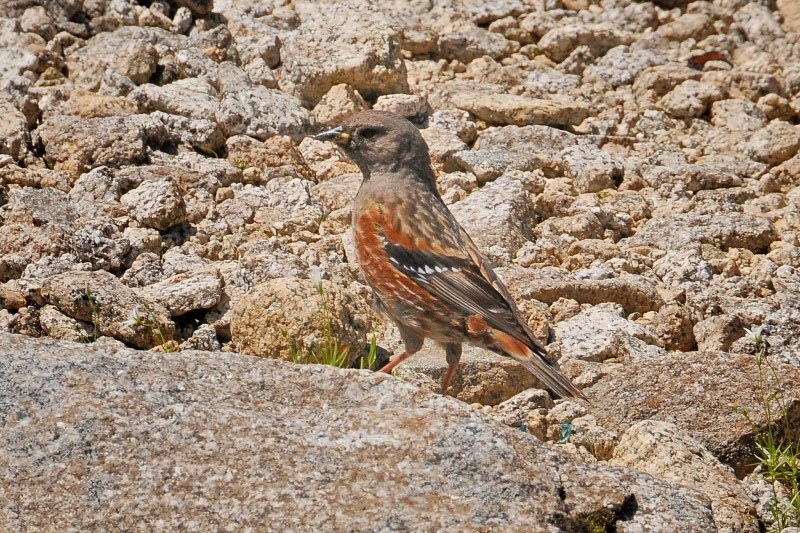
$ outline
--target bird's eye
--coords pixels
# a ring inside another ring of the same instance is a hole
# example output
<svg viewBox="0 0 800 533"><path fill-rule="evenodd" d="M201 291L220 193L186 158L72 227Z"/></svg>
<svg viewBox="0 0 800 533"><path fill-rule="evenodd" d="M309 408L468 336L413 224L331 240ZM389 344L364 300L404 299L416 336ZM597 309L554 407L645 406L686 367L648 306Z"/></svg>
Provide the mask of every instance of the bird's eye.
<svg viewBox="0 0 800 533"><path fill-rule="evenodd" d="M365 139L370 139L376 136L379 132L377 129L371 128L365 128L359 132L359 136Z"/></svg>

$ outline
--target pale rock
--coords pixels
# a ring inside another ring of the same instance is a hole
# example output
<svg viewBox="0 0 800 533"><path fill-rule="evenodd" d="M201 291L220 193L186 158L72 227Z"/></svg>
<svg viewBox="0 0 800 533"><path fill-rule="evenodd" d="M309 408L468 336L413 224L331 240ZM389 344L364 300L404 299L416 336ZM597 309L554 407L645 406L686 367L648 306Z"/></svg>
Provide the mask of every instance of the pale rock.
<svg viewBox="0 0 800 533"><path fill-rule="evenodd" d="M215 351L219 351L221 347L215 328L209 324L202 324L194 331L188 339L181 343L180 347L181 351L190 350Z"/></svg>
<svg viewBox="0 0 800 533"><path fill-rule="evenodd" d="M473 142L477 136L477 128L474 122L470 120L468 112L459 110L448 109L444 110L435 110L428 120L429 127L438 127L449 131L456 135L461 141L468 144Z"/></svg>
<svg viewBox="0 0 800 533"><path fill-rule="evenodd" d="M148 143L160 144L166 135L166 130L160 122L156 124L148 117L135 115L127 117L115 117L87 119L71 116L55 116L43 123L36 131L36 135L43 145L45 150L44 159L57 170L63 170L76 178L84 172L100 166L116 167L144 162L147 156L146 150Z"/></svg>
<svg viewBox="0 0 800 533"><path fill-rule="evenodd" d="M303 361L314 363L315 354L326 348L324 316L328 317L332 335L337 339L339 348L348 350L347 362L351 363L359 357L365 346L364 323L359 323L359 306L364 312L364 305L356 302L354 298L332 284L324 284L324 299L312 281L295 278L276 278L255 286L236 303L231 329L231 338L238 351L258 356L291 360L298 358Z"/></svg>
<svg viewBox="0 0 800 533"><path fill-rule="evenodd" d="M689 213L657 216L646 222L633 237L626 239L625 243L630 246L646 245L666 250L678 250L695 243L711 244L720 248L743 248L754 251L766 249L776 238L774 225L766 218L737 212L727 212L723 218L714 214Z"/></svg>
<svg viewBox="0 0 800 533"><path fill-rule="evenodd" d="M431 110L426 99L424 97L414 94L388 94L379 96L372 107L375 110L389 112L401 116L410 120L430 114Z"/></svg>
<svg viewBox="0 0 800 533"><path fill-rule="evenodd" d="M712 507L716 524L720 532L731 533L756 533L760 530L754 516L755 511L745 490L729 468L719 462L704 445L672 423L653 420L643 420L633 425L622 434L609 462L615 465L626 466L699 491L712 498Z"/></svg>
<svg viewBox="0 0 800 533"><path fill-rule="evenodd" d="M204 118L194 118L157 111L153 111L150 116L160 121L165 127L169 133L170 140L177 144L182 144L207 153L214 153L219 151L225 143L225 139L219 126L215 121Z"/></svg>
<svg viewBox="0 0 800 533"><path fill-rule="evenodd" d="M496 264L505 264L509 262L521 245L532 237L529 221L533 218L524 183L509 176L502 176L474 192L464 199L450 206L452 213L484 253Z"/></svg>
<svg viewBox="0 0 800 533"><path fill-rule="evenodd" d="M623 432L637 422L644 420L656 420L672 423L699 441L723 463L733 468L737 475L742 476L751 469L754 433L754 428L742 415L731 409L729 405L736 405L748 411L757 427L763 428L767 421L760 403L761 394L756 365L752 356L736 355L710 351L667 354L661 358L622 365L606 374L584 392L592 402L592 412L601 426ZM787 408L791 410L800 406L800 371L788 365L773 363L781 381ZM767 376L763 384L769 392L775 390L776 385L772 376Z"/></svg>
<svg viewBox="0 0 800 533"><path fill-rule="evenodd" d="M14 160L19 161L25 159L31 148L31 142L28 124L25 115L15 107L11 98L0 93L0 154L6 154L11 156Z"/></svg>
<svg viewBox="0 0 800 533"><path fill-rule="evenodd" d="M636 275L627 275L617 278L598 280L587 279L581 280L567 277L567 273L560 274L545 270L545 271L516 267L497 269L517 301L524 301L532 299L551 304L562 298L574 300L582 304L596 305L611 302L621 305L626 314L637 312L642 313L658 310L664 305L664 301L657 291L657 286L652 280Z"/></svg>
<svg viewBox="0 0 800 533"><path fill-rule="evenodd" d="M767 125L767 117L755 104L748 100L740 99L727 99L714 102L711 107L711 123L715 126L738 132L747 131L755 131Z"/></svg>
<svg viewBox="0 0 800 533"><path fill-rule="evenodd" d="M693 330L698 346L698 350L709 350L728 351L735 341L745 335L744 327L746 325L738 315L728 315L712 316L695 324Z"/></svg>
<svg viewBox="0 0 800 533"><path fill-rule="evenodd" d="M747 151L749 156L758 161L773 165L780 164L794 156L800 149L800 127L785 121L776 119L754 133L743 145Z"/></svg>
<svg viewBox="0 0 800 533"><path fill-rule="evenodd" d="M150 285L139 288L136 292L143 300L161 305L173 316L180 316L195 310L212 308L219 302L222 295L223 284L217 272L211 271L204 272L200 271L192 271L183 274L179 274Z"/></svg>
<svg viewBox="0 0 800 533"><path fill-rule="evenodd" d="M718 86L713 84L689 79L680 84L662 98L662 105L667 113L677 118L694 118L703 115L715 101L723 99L725 95Z"/></svg>
<svg viewBox="0 0 800 533"><path fill-rule="evenodd" d="M631 50L627 45L613 48L595 62L587 67L583 73L583 83L599 83L603 86L607 85L613 88L631 84L640 72L648 68L666 63L664 58L649 50Z"/></svg>
<svg viewBox="0 0 800 533"><path fill-rule="evenodd" d="M69 272L47 279L42 290L46 302L54 306L63 313L78 320L95 324L101 334L110 336L140 348L152 348L173 337L175 327L167 310L159 305L144 302L135 295L134 291L126 286L112 274L104 271L92 272Z"/></svg>
<svg viewBox="0 0 800 533"><path fill-rule="evenodd" d="M630 35L619 31L609 24L565 24L554 28L543 35L539 41L538 45L547 56L557 62L564 61L574 49L580 46L588 46L594 56L599 57L609 50L623 44L630 44L632 39Z"/></svg>
<svg viewBox="0 0 800 533"><path fill-rule="evenodd" d="M392 377L363 371L348 371L317 365L299 366L235 354L198 352L161 353L133 351L111 344L78 345L6 335L0 338L3 404L23 406L20 420L9 420L3 433L4 467L10 474L10 495L33 530L55 521L70 529L129 529L136 526L178 529L187 524L205 530L220 522L219 508L244 528L264 527L270 530L371 529L520 529L533 532L575 531L593 517L623 533L663 530L703 533L715 531L710 503L698 493L628 469L581 462L552 450L520 431L494 423L471 407L428 393ZM140 516L96 510L96 498L109 499L112 485L114 505L139 508ZM176 474L192 489L149 498L152 486L169 485ZM335 503L339 488L355 479L360 499ZM264 479L264 465L270 465L272 490L263 491L251 480ZM86 449L107 450L102 467L86 458ZM61 464L78 464L84 476L64 475ZM260 498L264 504L240 510L236 503ZM101 480L98 496L91 496L91 480ZM47 440L51 452L31 456ZM19 519L11 515L9 525L19 530ZM150 465L145 476L139 471L142 464Z"/></svg>
<svg viewBox="0 0 800 533"><path fill-rule="evenodd" d="M545 161L536 154L519 152L512 152L500 149L483 149L481 150L463 150L452 154L452 162L456 169L467 171L473 174L481 184L490 182L508 172L515 171L530 171L538 169L545 165Z"/></svg>
<svg viewBox="0 0 800 533"><path fill-rule="evenodd" d="M708 15L701 13L687 13L682 15L675 21L660 26L657 30L658 34L672 41L684 41L691 38L698 42L709 35L714 33L713 20Z"/></svg>
<svg viewBox="0 0 800 533"><path fill-rule="evenodd" d="M490 413L490 416L501 423L514 427L519 427L526 423L531 412L535 410L552 408L554 405L552 400L547 392L541 389L532 388L521 392L497 405L495 409Z"/></svg>
<svg viewBox="0 0 800 533"><path fill-rule="evenodd" d="M559 348L551 348L560 354L560 363L570 359L577 359L585 361L600 362L613 358L627 363L663 357L666 353L659 345L659 340L650 332L639 325L601 307L592 307L569 319L559 322L552 327Z"/></svg>
<svg viewBox="0 0 800 533"><path fill-rule="evenodd" d="M145 181L139 186L123 195L120 199L120 203L129 210L130 214L144 226L162 231L184 222L186 215L186 206L177 183L171 178L167 177L159 180Z"/></svg>
<svg viewBox="0 0 800 533"><path fill-rule="evenodd" d="M449 130L436 126L431 126L419 131L429 148L433 166L441 169L445 171L456 171L459 167L459 162L455 156L469 148L457 135Z"/></svg>
<svg viewBox="0 0 800 533"><path fill-rule="evenodd" d="M347 84L343 83L332 86L316 105L313 111L317 124L326 127L336 127L349 117L356 113L368 109L368 104L354 88Z"/></svg>
<svg viewBox="0 0 800 533"><path fill-rule="evenodd" d="M313 105L336 84L347 83L366 98L374 98L380 95L408 91L406 68L400 52L400 41L398 33L387 24L387 20L378 12L365 9L353 3L326 6L318 15L306 21L285 39L281 54L287 87L304 102Z"/></svg>
<svg viewBox="0 0 800 533"><path fill-rule="evenodd" d="M281 91L252 83L246 74L230 63L225 62L219 68L219 76L221 80L221 102L214 116L226 137L243 134L262 140L277 135L287 135L297 140L314 130L314 114L302 106L298 99Z"/></svg>
<svg viewBox="0 0 800 533"><path fill-rule="evenodd" d="M121 28L112 32L103 32L89 39L85 44L66 56L66 65L70 72L74 72L78 75L72 78L78 86L93 91L99 87L106 69L111 68L138 85L148 82L155 72L158 64L159 54L154 42L149 42L147 32L141 32L137 29Z"/></svg>
<svg viewBox="0 0 800 533"><path fill-rule="evenodd" d="M565 176L573 180L573 185L578 193L592 193L605 189L612 188L621 181L624 173L624 167L619 158L592 145L569 147L560 152L556 159L561 160Z"/></svg>
<svg viewBox="0 0 800 533"><path fill-rule="evenodd" d="M479 27L465 21L461 21L438 35L438 53L441 57L462 62L466 64L476 59L486 56L496 59L500 59L514 52L519 45L507 39L501 35Z"/></svg>
<svg viewBox="0 0 800 533"><path fill-rule="evenodd" d="M566 148L578 144L578 137L574 134L559 129L541 125L531 125L527 126L507 126L499 128L490 128L481 132L473 147L474 150L489 149L503 149L518 152L546 153L554 155Z"/></svg>
<svg viewBox="0 0 800 533"><path fill-rule="evenodd" d="M554 126L575 125L579 124L590 115L590 108L585 104L576 100L560 99L545 100L510 94L486 94L478 92L463 91L455 93L451 96L452 101L457 108L467 111L488 122L494 124L524 126L538 124Z"/></svg>

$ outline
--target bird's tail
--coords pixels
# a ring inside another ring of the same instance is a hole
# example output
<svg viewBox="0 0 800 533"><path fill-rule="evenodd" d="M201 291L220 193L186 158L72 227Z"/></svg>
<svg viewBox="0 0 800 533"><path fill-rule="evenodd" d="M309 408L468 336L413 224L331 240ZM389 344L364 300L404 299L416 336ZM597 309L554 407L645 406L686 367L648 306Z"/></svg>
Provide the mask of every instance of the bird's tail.
<svg viewBox="0 0 800 533"><path fill-rule="evenodd" d="M544 383L551 392L562 398L574 397L586 399L585 395L544 356L544 348L540 349L541 353L535 351L529 346L512 336L503 332L494 330L494 338L505 354L522 364L530 372Z"/></svg>

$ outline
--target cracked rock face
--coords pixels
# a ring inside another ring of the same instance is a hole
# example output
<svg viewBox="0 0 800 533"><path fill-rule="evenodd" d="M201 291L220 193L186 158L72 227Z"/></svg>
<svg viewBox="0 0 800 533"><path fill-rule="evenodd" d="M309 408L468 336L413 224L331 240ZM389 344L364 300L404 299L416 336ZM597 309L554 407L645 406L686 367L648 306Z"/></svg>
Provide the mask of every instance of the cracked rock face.
<svg viewBox="0 0 800 533"><path fill-rule="evenodd" d="M257 359L237 354L186 351L174 354L157 354L110 346L85 346L2 334L0 403L18 406L4 417L0 439L6 452L0 462L10 474L5 491L16 507L0 515L0 524L9 529L36 530L53 521L75 529L138 527L143 519L172 527L227 528L230 522L273 530L332 528L347 530L406 528L460 528L499 531L523 527L528 531L554 532L579 528L594 521L616 526L618 531L644 531L655 523L697 533L714 529L710 502L698 493L632 470L587 464L559 456L531 436L491 421L465 404L430 393L385 375ZM337 499L343 485L361 494L358 499ZM57 466L44 459L45 453L62 458ZM238 509L239 502L258 500L261 504ZM226 488L219 496L210 496L221 482Z"/></svg>
<svg viewBox="0 0 800 533"><path fill-rule="evenodd" d="M592 401L555 405L539 400L542 386L512 360L467 347L450 395L548 443L536 448L560 473L506 461L545 481L524 480L514 497L542 493L538 522L513 500L482 511L444 495L455 486L467 500L475 494L438 476L437 497L462 518L441 518L441 530L496 529L523 514L527 530L664 531L668 510L680 530L739 531L767 519L763 485L746 468L753 460L755 432L728 404L759 413L753 329L762 326L768 355L792 384L800 367L800 15L793 2L572 0L554 1L318 1L206 0L89 2L53 0L43 2L0 2L0 333L96 344L95 350L236 351L291 360L289 345L317 346L326 324L311 274L329 290L333 328L354 361L376 336L380 363L403 352L397 329L386 319L377 321L353 252L350 207L362 176L334 145L310 137L365 109L385 109L412 120L429 146L440 195L504 279L534 334ZM705 494L713 502L673 505L642 489L644 476L604 465L614 460ZM427 345L396 373L426 391L444 373L445 361L438 347ZM229 524L259 523L252 511L208 497L218 522L197 522L162 513L174 528L227 529ZM95 501L120 493L144 495L143 486L70 472L58 478L88 483ZM362 523L356 511L328 521L349 519L353 530L415 529L411 518L383 513ZM678 462L658 458L687 447L710 482L697 483ZM368 416L396 429L410 420L377 397ZM206 480L184 469L163 485L184 495ZM449 451L445 431L464 436L453 425L419 429ZM321 483L356 465L343 459L314 478ZM216 377L214 360L197 352L197 375ZM332 373L326 386L344 392L352 375ZM338 443L328 418L314 435ZM437 454L461 469L466 453ZM248 501L259 500L264 485L252 481ZM236 441L219 437L217 449L238 449ZM235 467L219 474L225 484L237 481ZM159 523L152 513L136 522L151 529ZM5 529L37 523L29 513ZM742 494L741 485L761 499L755 508ZM552 497L554 485L568 490L566 499ZM291 530L300 516L276 524ZM599 484L597 493L575 475ZM616 490L628 482L638 493ZM785 394L795 410L794 389ZM183 398L174 409L191 409Z"/></svg>

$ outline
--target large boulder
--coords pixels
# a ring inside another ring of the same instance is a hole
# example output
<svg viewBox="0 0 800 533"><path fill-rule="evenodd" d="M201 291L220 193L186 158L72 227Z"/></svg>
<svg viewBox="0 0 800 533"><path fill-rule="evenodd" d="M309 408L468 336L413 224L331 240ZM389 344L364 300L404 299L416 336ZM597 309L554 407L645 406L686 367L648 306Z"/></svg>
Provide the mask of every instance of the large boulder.
<svg viewBox="0 0 800 533"><path fill-rule="evenodd" d="M366 98L374 98L379 95L408 91L405 65L401 54L399 34L389 26L383 15L350 2L326 6L319 14L303 24L287 38L281 52L287 85L291 86L293 93L306 103L314 105L335 85L346 82Z"/></svg>
<svg viewBox="0 0 800 533"><path fill-rule="evenodd" d="M129 350L118 346L85 345L0 334L0 406L1 469L6 473L0 485L6 504L0 512L0 530L39 531L54 527L79 530L164 530L365 531L431 531L538 532L614 530L618 532L655 531L716 532L710 501L692 490L623 468L580 463L568 455L561 455L519 430L502 426L461 402L423 391L385 374L307 366L228 353L188 352L165 354Z"/></svg>

